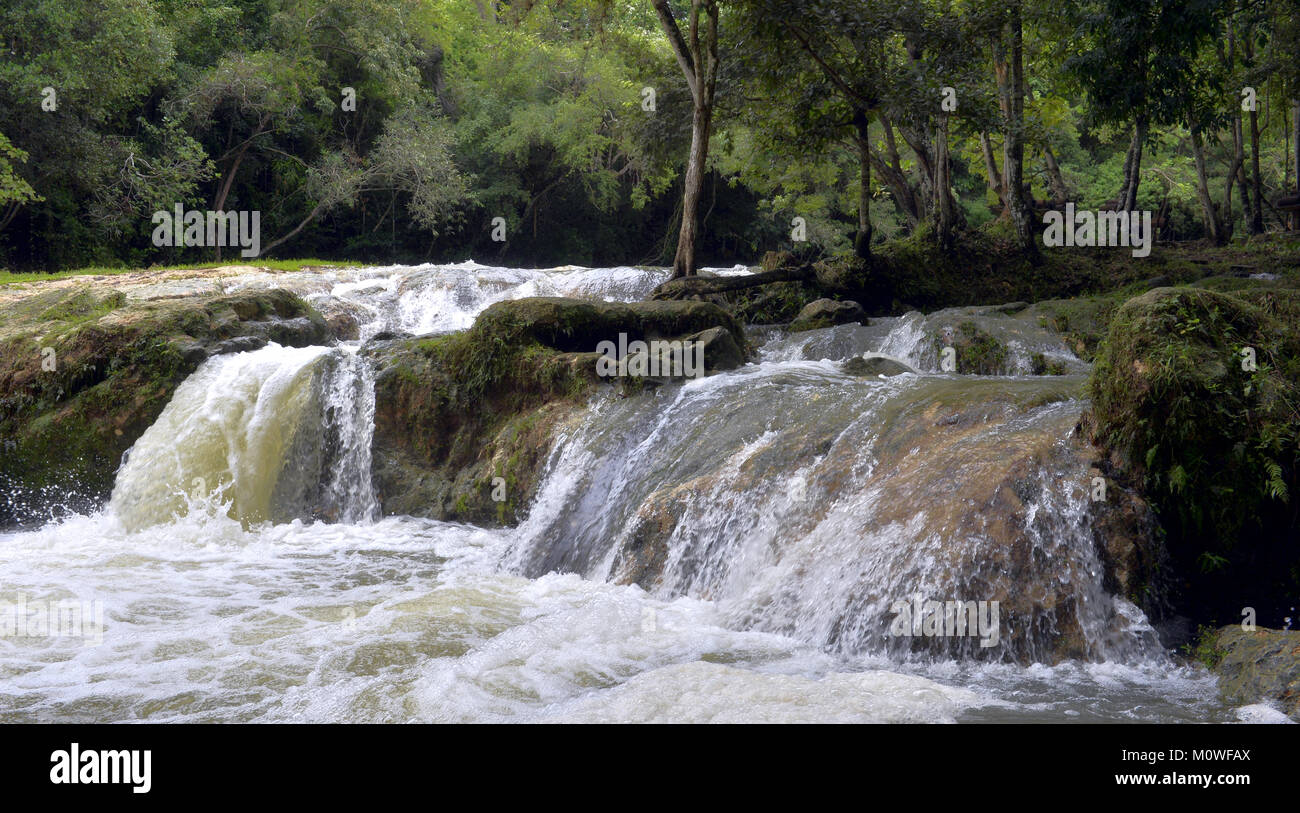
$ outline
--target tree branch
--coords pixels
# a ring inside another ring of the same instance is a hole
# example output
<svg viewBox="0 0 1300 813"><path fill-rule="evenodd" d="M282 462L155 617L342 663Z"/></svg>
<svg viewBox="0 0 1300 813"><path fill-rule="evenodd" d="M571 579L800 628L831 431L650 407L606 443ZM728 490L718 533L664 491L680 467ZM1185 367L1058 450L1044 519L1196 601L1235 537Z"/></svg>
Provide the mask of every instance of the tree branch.
<svg viewBox="0 0 1300 813"><path fill-rule="evenodd" d="M696 71L694 61L690 49L685 41L668 5L668 0L652 0L655 9L659 18L661 26L667 37L680 67L686 78L692 94L698 103L700 98L700 89L696 77Z"/></svg>

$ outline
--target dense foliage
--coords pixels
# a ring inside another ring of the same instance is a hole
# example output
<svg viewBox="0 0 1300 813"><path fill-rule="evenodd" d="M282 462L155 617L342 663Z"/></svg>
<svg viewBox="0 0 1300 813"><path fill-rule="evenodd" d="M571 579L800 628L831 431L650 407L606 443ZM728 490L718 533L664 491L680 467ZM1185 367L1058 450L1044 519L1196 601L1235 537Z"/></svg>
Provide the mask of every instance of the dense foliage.
<svg viewBox="0 0 1300 813"><path fill-rule="evenodd" d="M16 269L209 261L218 249L155 247L151 214L175 209L260 211L263 254L382 261L474 259L522 264L666 263L672 261L692 126L692 91L652 0L10 0L0 12L0 264ZM959 233L1000 217L1010 220L1026 253L1033 254L1035 214L1069 200L1086 209L1116 206L1153 210L1163 238L1227 240L1286 226L1274 200L1296 188L1292 98L1300 94L1294 59L1300 28L1298 0L799 0L677 0L664 6L688 33L692 10L717 8L717 82L706 168L699 192L701 264L748 262L803 235L812 249L870 254L872 244L913 233L946 245Z"/></svg>

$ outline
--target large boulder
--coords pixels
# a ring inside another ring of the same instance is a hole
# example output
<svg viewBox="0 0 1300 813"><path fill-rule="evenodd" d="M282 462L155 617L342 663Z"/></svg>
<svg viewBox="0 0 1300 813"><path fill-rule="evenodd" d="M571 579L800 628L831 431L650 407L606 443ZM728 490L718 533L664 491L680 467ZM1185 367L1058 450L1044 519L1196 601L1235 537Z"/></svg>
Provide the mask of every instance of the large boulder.
<svg viewBox="0 0 1300 813"><path fill-rule="evenodd" d="M1277 705L1294 720L1300 723L1300 631L1258 628L1248 631L1237 625L1229 625L1211 634L1208 650L1202 643L1202 652L1210 654L1212 669L1218 674L1220 694L1227 703L1243 705L1265 702Z"/></svg>
<svg viewBox="0 0 1300 813"><path fill-rule="evenodd" d="M865 324L868 318L859 303L849 300L833 300L825 297L809 303L801 309L789 328L790 332L797 332L855 322Z"/></svg>
<svg viewBox="0 0 1300 813"><path fill-rule="evenodd" d="M1145 563L1159 559L1148 509L1116 483L1099 503L1090 498L1098 452L1076 432L1078 384L1041 379L1017 382L922 377L896 390L864 421L859 399L831 394L812 400L772 390L747 402L745 393L699 408L726 414L725 423L714 425L691 414L692 425L709 424L706 434L662 453L674 463L644 495L623 506L627 521L618 529L608 577L660 595L689 594L721 599L743 592L747 606L771 607L757 614L761 628L805 636L820 645L849 652L882 651L1010 660L1022 663L1117 657L1123 646L1154 644L1149 630L1113 592L1148 610L1159 597ZM966 638L889 638L890 603L924 589L930 598L998 601L1001 614L1001 642L988 650ZM589 556L604 561L606 548L571 542L572 530L560 524L555 543L528 565L530 574L564 568L590 573ZM789 407L817 416L799 433L777 429L755 436L739 430L750 416L780 414ZM1106 581L1106 596L1083 574L1098 574ZM594 499L601 486L594 483L581 499ZM1063 569L1081 576L1062 580ZM568 549L568 559L550 553Z"/></svg>
<svg viewBox="0 0 1300 813"><path fill-rule="evenodd" d="M501 301L484 310L470 330L438 337L413 337L376 342L366 350L378 366L373 464L374 476L384 512L484 523L518 522L536 489L555 434L582 413L588 395L599 383L620 383L629 394L645 384L676 378L669 364L656 364L654 376L628 367L625 357L601 366L602 350L627 348L635 342L647 342L651 350L700 341L705 373L743 365L748 349L742 327L719 306L700 301L659 301L622 303L543 297Z"/></svg>
<svg viewBox="0 0 1300 813"><path fill-rule="evenodd" d="M1127 301L1112 318L1107 335L1098 352L1091 380L1093 439L1104 452L1107 475L1140 488L1158 514L1167 539L1174 610L1200 625L1240 618L1242 596L1250 596L1262 625L1281 626L1300 584L1300 522L1295 511L1300 456L1300 291L1285 289L1242 290L1231 294L1196 288L1158 288Z"/></svg>
<svg viewBox="0 0 1300 813"><path fill-rule="evenodd" d="M878 354L866 354L862 356L854 356L841 363L840 370L851 375L862 377L887 377L907 373L915 373L916 371L903 362Z"/></svg>
<svg viewBox="0 0 1300 813"><path fill-rule="evenodd" d="M205 293L155 299L131 297L109 286L81 284L36 287L0 300L0 488L7 498L0 502L0 527L49 518L53 510L90 510L106 499L123 454L160 414L176 387L210 355L255 349L271 342L297 347L329 342L329 332L322 317L300 297L283 290L262 290L229 295Z"/></svg>

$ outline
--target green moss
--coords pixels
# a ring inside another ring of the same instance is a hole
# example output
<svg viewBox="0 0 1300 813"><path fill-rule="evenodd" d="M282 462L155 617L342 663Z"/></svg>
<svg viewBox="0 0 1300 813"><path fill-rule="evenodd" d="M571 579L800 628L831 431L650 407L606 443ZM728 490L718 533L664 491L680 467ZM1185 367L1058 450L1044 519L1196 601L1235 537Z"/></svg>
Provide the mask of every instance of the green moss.
<svg viewBox="0 0 1300 813"><path fill-rule="evenodd" d="M579 407L601 380L596 374L597 344L626 333L629 341L687 335L720 325L744 342L740 324L714 304L699 302L649 302L632 305L551 298L535 298L496 303L479 316L472 329L449 335L398 340L369 350L381 371L376 379L376 475L387 509L457 520L504 523L519 518L550 449L555 422ZM491 501L491 479L499 475L508 482L505 502ZM627 394L644 385L640 379L625 377L617 381Z"/></svg>
<svg viewBox="0 0 1300 813"><path fill-rule="evenodd" d="M1183 653L1192 660L1199 663L1212 670L1216 668L1227 654L1227 650L1218 644L1219 630L1211 625L1200 625L1195 641L1183 646Z"/></svg>
<svg viewBox="0 0 1300 813"><path fill-rule="evenodd" d="M1048 359L1041 353L1035 353L1031 358L1031 374L1040 376L1045 375L1063 375L1067 372L1063 364L1057 361Z"/></svg>
<svg viewBox="0 0 1300 813"><path fill-rule="evenodd" d="M0 456L0 485L11 497L0 506L0 527L40 514L52 503L79 510L93 508L108 495L123 454L164 408L174 390L205 356L192 351L196 345L275 327L272 321L240 321L239 312L257 316L313 317L305 340L320 341L327 334L323 319L302 300L285 291L267 291L233 297L128 304L118 291L104 295L85 288L72 287L41 293L3 305L0 322L7 333L0 341L0 441L6 452Z"/></svg>
<svg viewBox="0 0 1300 813"><path fill-rule="evenodd" d="M1300 290L1270 289L1229 294L1187 287L1157 289L1130 300L1115 314L1094 366L1090 386L1098 442L1109 451L1121 474L1138 483L1161 517L1177 574L1184 581L1191 612L1227 614L1240 608L1238 596L1249 595L1257 605L1283 600L1300 588L1300 543L1294 508L1300 451L1300 371L1294 361L1300 353Z"/></svg>
<svg viewBox="0 0 1300 813"><path fill-rule="evenodd" d="M956 371L963 374L982 375L1002 375L1007 373L1007 352L1005 346L995 338L981 329L974 322L967 321L957 324L956 335L948 336L938 332L932 339L937 352L942 353L950 340L955 351Z"/></svg>

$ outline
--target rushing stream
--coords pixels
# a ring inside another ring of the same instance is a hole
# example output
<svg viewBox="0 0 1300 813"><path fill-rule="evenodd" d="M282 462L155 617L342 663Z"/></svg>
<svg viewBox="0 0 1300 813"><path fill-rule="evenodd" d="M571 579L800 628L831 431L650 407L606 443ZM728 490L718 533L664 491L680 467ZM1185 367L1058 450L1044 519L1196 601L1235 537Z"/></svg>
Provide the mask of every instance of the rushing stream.
<svg viewBox="0 0 1300 813"><path fill-rule="evenodd" d="M1138 609L1106 593L1086 519L1087 486L1063 449L1082 408L1086 365L1036 325L976 309L892 318L786 336L781 330L760 331L758 360L740 369L630 398L598 394L580 425L557 442L531 513L516 529L489 529L408 517L380 517L369 476L375 375L355 350L381 332L429 333L463 329L492 301L540 294L638 300L664 279L664 272L634 268L515 271L471 264L239 276L225 287L291 287L326 312L356 319L358 340L333 347L265 348L211 359L189 378L123 462L109 506L28 531L0 533L0 601L36 608L66 602L82 608L82 636L0 637L0 721L1139 721L1278 720L1265 706L1225 707L1209 674L1173 662ZM914 597L1001 600L1007 609L1002 645L1017 657L989 657L974 637L923 642L889 635L891 604ZM962 376L940 372L931 330L959 316L977 321L1011 347L1010 376ZM1011 552L992 548L983 490L1010 477L1023 484L1024 545ZM840 359L881 352L919 371L886 379L845 374ZM1050 667L1049 645L1066 630L1081 655ZM1034 352L1058 362L1066 375L1029 376ZM1015 611L1040 593L1056 596L1052 608ZM940 442L925 439L937 420L953 427Z"/></svg>

